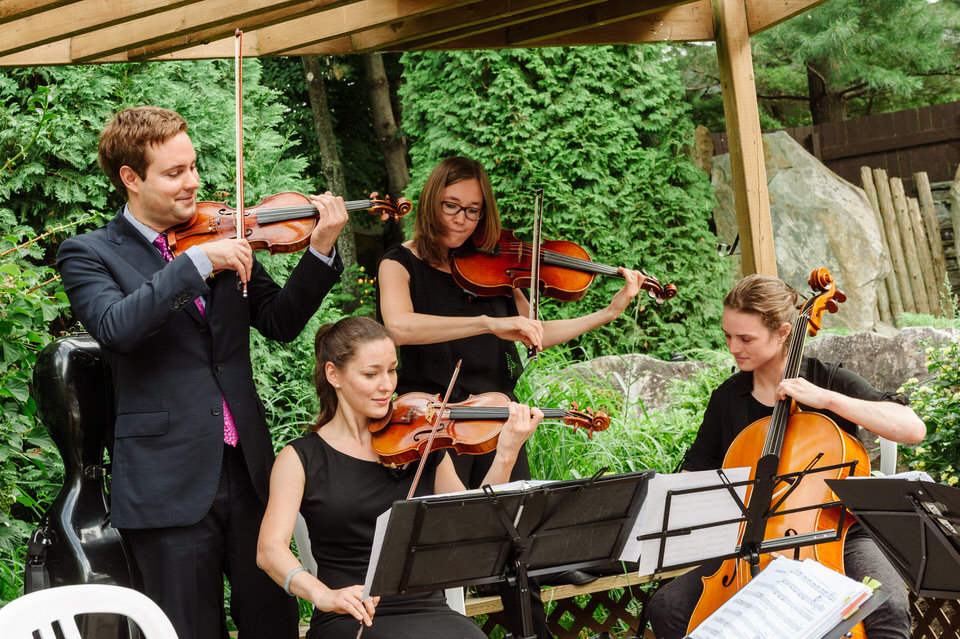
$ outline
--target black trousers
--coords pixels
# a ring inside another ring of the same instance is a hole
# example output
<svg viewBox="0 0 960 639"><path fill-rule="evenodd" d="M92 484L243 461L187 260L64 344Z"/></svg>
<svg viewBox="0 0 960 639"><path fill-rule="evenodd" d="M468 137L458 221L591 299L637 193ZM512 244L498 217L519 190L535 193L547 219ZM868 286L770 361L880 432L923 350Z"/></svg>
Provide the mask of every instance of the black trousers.
<svg viewBox="0 0 960 639"><path fill-rule="evenodd" d="M248 473L241 449L225 445L219 486L210 510L198 523L188 526L153 529L123 529L123 534L131 549L142 576L145 593L158 603L170 619L180 639L226 639L223 575L231 583L231 615L239 632L239 639L296 639L298 635L298 613L296 599L289 596L256 565L256 551L259 528L266 507L256 494Z"/></svg>

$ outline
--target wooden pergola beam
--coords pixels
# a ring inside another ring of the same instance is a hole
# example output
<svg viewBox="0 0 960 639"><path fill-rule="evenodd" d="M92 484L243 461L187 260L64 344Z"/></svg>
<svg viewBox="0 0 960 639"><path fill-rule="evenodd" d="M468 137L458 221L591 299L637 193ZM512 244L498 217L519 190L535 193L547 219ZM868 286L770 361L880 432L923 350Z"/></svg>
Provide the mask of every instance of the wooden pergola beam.
<svg viewBox="0 0 960 639"><path fill-rule="evenodd" d="M92 32L98 32L106 27L121 24L199 2L202 0L94 0L90 2L57 3L54 7L48 4L42 11L30 13L6 24L4 28L4 38L0 39L0 56L26 50L49 43ZM113 19L104 21L103 16L110 15L116 5L121 5L124 12L112 14Z"/></svg>
<svg viewBox="0 0 960 639"><path fill-rule="evenodd" d="M397 47L406 43L411 43L411 48L429 48L436 44L512 25L527 20L544 18L569 9L592 5L606 0L493 0L488 2L468 4L457 11L450 11L390 24L354 34L351 39L352 46L359 51L371 51Z"/></svg>
<svg viewBox="0 0 960 639"><path fill-rule="evenodd" d="M4 0L0 5L0 24L32 15L41 12L79 1L80 0Z"/></svg>
<svg viewBox="0 0 960 639"><path fill-rule="evenodd" d="M114 54L143 48L170 39L172 33L180 37L219 27L222 37L231 37L237 28L246 29L260 26L260 21L270 19L259 17L276 10L306 5L314 8L340 4L344 0L314 0L306 4L301 0L246 0L240 4L235 0L204 0L198 3L176 8L153 15L128 21L71 38L71 53L76 62L89 62Z"/></svg>
<svg viewBox="0 0 960 639"><path fill-rule="evenodd" d="M777 0L765 2L753 2L747 3L747 25L750 36L772 27L794 16L809 10L821 4L827 0Z"/></svg>
<svg viewBox="0 0 960 639"><path fill-rule="evenodd" d="M735 198L735 207L740 237L742 270L744 275L756 273L777 276L777 268L763 152L763 147L746 15L742 0L713 0L714 20L725 120L726 125Z"/></svg>

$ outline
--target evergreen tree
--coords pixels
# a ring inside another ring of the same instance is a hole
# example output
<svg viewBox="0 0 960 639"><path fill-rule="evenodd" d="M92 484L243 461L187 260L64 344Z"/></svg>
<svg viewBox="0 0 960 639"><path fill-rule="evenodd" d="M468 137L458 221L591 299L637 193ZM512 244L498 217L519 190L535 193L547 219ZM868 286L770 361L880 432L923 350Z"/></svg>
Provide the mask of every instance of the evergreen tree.
<svg viewBox="0 0 960 639"><path fill-rule="evenodd" d="M417 196L432 166L445 157L458 153L481 161L491 177L505 225L529 241L534 187L545 188L544 238L577 241L600 263L647 269L663 283L676 282L680 294L662 306L655 306L642 292L633 318L629 312L614 323L583 336L578 342L590 355L645 351L661 355L717 342L721 293L729 282L716 252L716 240L710 229L713 196L707 176L694 167L684 148L694 133L682 97L680 77L664 60L663 50L658 45L549 49L412 53L404 54L404 84L400 87L404 129L409 138L412 167L408 196ZM577 316L605 306L623 280L598 277L583 301L565 304L547 302L542 310L545 319Z"/></svg>
<svg viewBox="0 0 960 639"><path fill-rule="evenodd" d="M767 127L816 124L960 99L960 5L954 0L832 0L750 39L760 105L768 117L762 124ZM692 99L704 112L699 120L714 130L722 129L722 116L715 48L693 45L681 48L687 86L691 89Z"/></svg>

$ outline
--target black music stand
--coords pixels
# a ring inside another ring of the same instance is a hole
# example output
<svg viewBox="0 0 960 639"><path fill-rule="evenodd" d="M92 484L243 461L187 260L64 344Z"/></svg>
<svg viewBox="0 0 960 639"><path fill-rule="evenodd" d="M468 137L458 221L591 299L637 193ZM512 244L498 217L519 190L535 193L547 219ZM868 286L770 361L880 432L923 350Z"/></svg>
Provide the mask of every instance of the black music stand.
<svg viewBox="0 0 960 639"><path fill-rule="evenodd" d="M843 480L827 480L828 484L857 518L900 574L913 592L919 596L954 598L960 597L960 489L925 481L889 478L866 478Z"/></svg>
<svg viewBox="0 0 960 639"><path fill-rule="evenodd" d="M646 483L653 471L638 472L540 484L524 488L495 492L486 486L482 491L394 502L391 509L379 553L371 559L372 579L369 590L370 595L395 595L496 582L506 579L516 590L525 639L533 636L527 577L602 565L617 559L629 535L646 492Z"/></svg>

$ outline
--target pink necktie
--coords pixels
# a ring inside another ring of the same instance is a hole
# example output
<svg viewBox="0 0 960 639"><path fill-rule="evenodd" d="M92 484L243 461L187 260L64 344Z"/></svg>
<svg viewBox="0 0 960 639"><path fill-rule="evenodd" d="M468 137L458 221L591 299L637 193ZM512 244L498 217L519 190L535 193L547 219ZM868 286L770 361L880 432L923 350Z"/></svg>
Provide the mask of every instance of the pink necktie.
<svg viewBox="0 0 960 639"><path fill-rule="evenodd" d="M239 438L232 414L224 396L222 400L224 422L224 432L223 439L225 443L231 446L236 446ZM158 249L164 259L168 262L173 261L174 257L169 248L165 234L162 233L157 236L153 243ZM194 301L203 318L206 319L205 308L202 297L198 297Z"/></svg>

